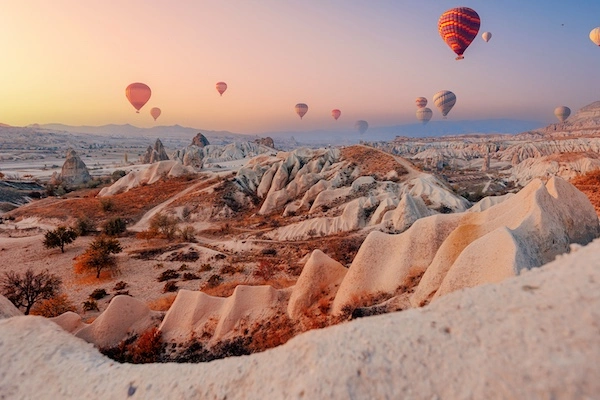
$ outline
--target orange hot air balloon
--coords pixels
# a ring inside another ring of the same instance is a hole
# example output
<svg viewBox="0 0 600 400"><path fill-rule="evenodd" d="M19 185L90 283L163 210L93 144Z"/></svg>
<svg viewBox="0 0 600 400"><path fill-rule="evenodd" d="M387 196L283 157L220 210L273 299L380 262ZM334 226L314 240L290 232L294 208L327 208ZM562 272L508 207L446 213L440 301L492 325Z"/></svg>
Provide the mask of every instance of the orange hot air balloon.
<svg viewBox="0 0 600 400"><path fill-rule="evenodd" d="M222 96L222 95L227 89L227 84L224 82L219 82L217 83L216 84L216 88L220 95Z"/></svg>
<svg viewBox="0 0 600 400"><path fill-rule="evenodd" d="M155 107L151 109L150 112L151 116L154 118L155 122L160 115L161 115L161 111L160 108Z"/></svg>
<svg viewBox="0 0 600 400"><path fill-rule="evenodd" d="M331 113L333 118L336 120L338 120L338 119L341 115L341 111L338 109L333 109Z"/></svg>
<svg viewBox="0 0 600 400"><path fill-rule="evenodd" d="M306 104L302 103L298 103L297 105L296 103L295 109L296 113L300 116L301 120L305 114L306 114L308 110L308 106Z"/></svg>
<svg viewBox="0 0 600 400"><path fill-rule="evenodd" d="M147 103L151 96L151 90L146 84L142 83L133 83L128 85L125 93L127 98L133 107L137 110L136 113L139 113L139 110Z"/></svg>
<svg viewBox="0 0 600 400"><path fill-rule="evenodd" d="M480 17L473 9L465 7L459 7L448 10L442 14L438 22L438 29L442 38L446 43L458 56L455 60L460 60L464 58L463 54L477 35L480 27Z"/></svg>

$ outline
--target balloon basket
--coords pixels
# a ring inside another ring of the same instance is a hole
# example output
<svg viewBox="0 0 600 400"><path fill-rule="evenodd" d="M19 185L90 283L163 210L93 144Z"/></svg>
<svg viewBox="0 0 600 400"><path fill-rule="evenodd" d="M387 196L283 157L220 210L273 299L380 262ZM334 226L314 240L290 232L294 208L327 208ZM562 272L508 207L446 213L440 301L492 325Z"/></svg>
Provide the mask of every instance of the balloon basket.
<svg viewBox="0 0 600 400"><path fill-rule="evenodd" d="M456 60L460 60L464 59L464 56L459 56L454 59Z"/></svg>

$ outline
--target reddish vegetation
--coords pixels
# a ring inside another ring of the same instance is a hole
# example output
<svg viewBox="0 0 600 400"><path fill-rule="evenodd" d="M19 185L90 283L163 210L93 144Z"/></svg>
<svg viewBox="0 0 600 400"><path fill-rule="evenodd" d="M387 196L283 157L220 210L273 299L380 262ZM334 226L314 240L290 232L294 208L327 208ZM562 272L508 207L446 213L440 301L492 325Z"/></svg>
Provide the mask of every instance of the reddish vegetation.
<svg viewBox="0 0 600 400"><path fill-rule="evenodd" d="M378 179L383 179L390 171L395 170L399 177L408 173L408 171L400 164L396 161L392 155L375 149L361 146L352 146L341 149L341 153L342 159L350 162L360 167L362 175L373 175Z"/></svg>
<svg viewBox="0 0 600 400"><path fill-rule="evenodd" d="M593 205L595 209L597 214L600 215L600 170L596 170L584 175L572 179L571 183L587 196Z"/></svg>

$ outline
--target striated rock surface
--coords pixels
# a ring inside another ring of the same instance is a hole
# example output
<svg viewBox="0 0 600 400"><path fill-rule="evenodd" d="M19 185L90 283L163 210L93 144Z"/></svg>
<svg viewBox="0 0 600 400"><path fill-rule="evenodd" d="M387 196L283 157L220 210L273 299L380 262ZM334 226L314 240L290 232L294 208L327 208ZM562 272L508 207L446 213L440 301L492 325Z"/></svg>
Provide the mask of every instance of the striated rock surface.
<svg viewBox="0 0 600 400"><path fill-rule="evenodd" d="M274 151L273 149L253 142L237 142L224 145L211 145L207 144L202 146L198 146L193 144L183 149L175 151L172 155L172 159L178 160L186 166L190 166L198 169L203 168L205 164L215 164L228 162L250 158L265 153L269 153Z"/></svg>
<svg viewBox="0 0 600 400"><path fill-rule="evenodd" d="M0 293L0 319L7 318L24 315L16 306L14 306L12 302L2 295Z"/></svg>
<svg viewBox="0 0 600 400"><path fill-rule="evenodd" d="M145 164L148 164L160 161L169 160L169 158L161 141L157 139L153 147L149 146L146 151L146 153L142 156L140 161Z"/></svg>

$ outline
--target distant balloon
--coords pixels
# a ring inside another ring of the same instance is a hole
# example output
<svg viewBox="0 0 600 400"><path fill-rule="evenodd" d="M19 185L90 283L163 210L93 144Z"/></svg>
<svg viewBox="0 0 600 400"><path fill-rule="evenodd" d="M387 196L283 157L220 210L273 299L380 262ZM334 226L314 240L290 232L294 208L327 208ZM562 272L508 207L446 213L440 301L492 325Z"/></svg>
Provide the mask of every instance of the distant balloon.
<svg viewBox="0 0 600 400"><path fill-rule="evenodd" d="M331 111L332 116L335 120L339 120L338 119L341 115L341 111L339 109L335 109Z"/></svg>
<svg viewBox="0 0 600 400"><path fill-rule="evenodd" d="M492 38L492 34L489 32L484 32L482 35L482 37L485 42L490 42L488 41Z"/></svg>
<svg viewBox="0 0 600 400"><path fill-rule="evenodd" d="M428 101L427 100L425 97L417 97L415 101L417 108L424 108L427 104Z"/></svg>
<svg viewBox="0 0 600 400"><path fill-rule="evenodd" d="M355 124L355 127L361 135L365 133L366 132L368 128L368 124L367 121L362 120L358 120Z"/></svg>
<svg viewBox="0 0 600 400"><path fill-rule="evenodd" d="M554 115L558 118L560 122L564 122L570 115L571 111L568 107L564 106L558 106L554 111Z"/></svg>
<svg viewBox="0 0 600 400"><path fill-rule="evenodd" d="M595 44L599 46L600 46L600 27L597 27L592 30L589 35L591 41Z"/></svg>
<svg viewBox="0 0 600 400"><path fill-rule="evenodd" d="M446 43L458 56L455 60L460 60L464 58L463 54L477 35L480 27L480 19L478 14L473 9L465 7L459 7L448 10L442 14L438 22L438 30L442 38Z"/></svg>
<svg viewBox="0 0 600 400"><path fill-rule="evenodd" d="M220 95L222 96L222 95L227 89L227 84L224 82L217 82L216 84L216 88Z"/></svg>
<svg viewBox="0 0 600 400"><path fill-rule="evenodd" d="M455 104L456 102L456 98L455 94L448 90L444 90L437 93L433 96L433 102L436 107L441 111L444 118L448 114Z"/></svg>
<svg viewBox="0 0 600 400"><path fill-rule="evenodd" d="M431 109L426 107L422 107L424 108L419 108L416 112L416 116L418 120L422 122L423 125L425 125L431 120L433 113Z"/></svg>
<svg viewBox="0 0 600 400"><path fill-rule="evenodd" d="M155 122L160 115L161 115L161 112L160 108L155 107L150 110L151 117L152 116L154 119Z"/></svg>
<svg viewBox="0 0 600 400"><path fill-rule="evenodd" d="M308 106L306 104L302 103L298 103L295 107L295 112L300 116L301 120L305 114L306 114L308 110Z"/></svg>
<svg viewBox="0 0 600 400"><path fill-rule="evenodd" d="M142 83L133 83L128 85L126 89L126 96L129 101L133 107L138 111L135 112L139 113L139 110L147 103L151 96L151 90L146 84Z"/></svg>

